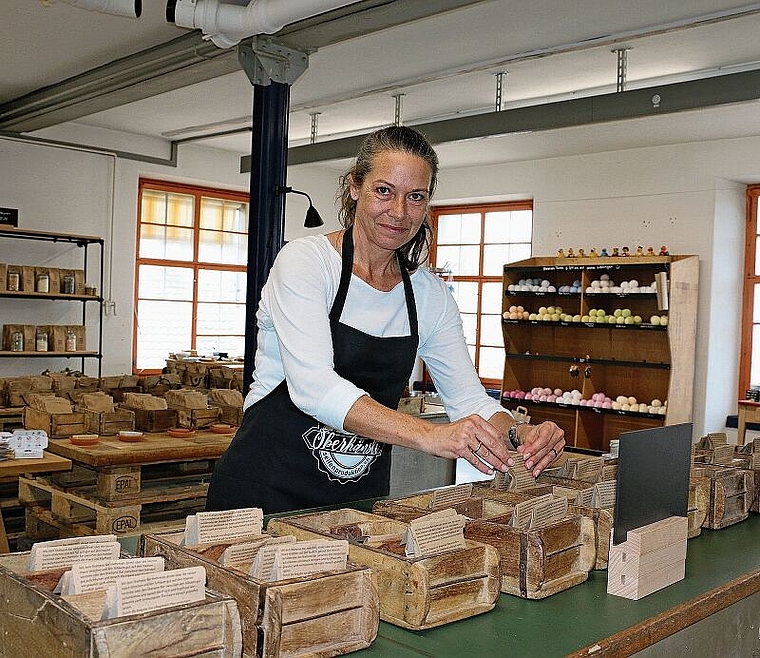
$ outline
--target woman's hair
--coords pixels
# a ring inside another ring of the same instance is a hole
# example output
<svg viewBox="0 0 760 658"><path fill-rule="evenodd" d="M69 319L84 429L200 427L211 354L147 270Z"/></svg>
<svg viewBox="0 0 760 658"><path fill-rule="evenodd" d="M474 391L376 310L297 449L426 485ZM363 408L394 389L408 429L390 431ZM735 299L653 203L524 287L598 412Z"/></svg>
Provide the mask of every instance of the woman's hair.
<svg viewBox="0 0 760 658"><path fill-rule="evenodd" d="M339 220L344 229L353 226L355 220L356 202L351 196L351 181L357 186L361 186L374 164L375 158L383 152L392 151L407 153L422 159L430 166L431 178L428 193L431 198L437 184L438 160L436 152L424 136L414 129L403 126L390 126L376 131L368 135L361 144L353 165L339 180L338 197L340 207L338 213ZM410 271L415 270L427 256L427 252L432 240L432 232L427 211L418 232L412 239L397 250L400 265Z"/></svg>

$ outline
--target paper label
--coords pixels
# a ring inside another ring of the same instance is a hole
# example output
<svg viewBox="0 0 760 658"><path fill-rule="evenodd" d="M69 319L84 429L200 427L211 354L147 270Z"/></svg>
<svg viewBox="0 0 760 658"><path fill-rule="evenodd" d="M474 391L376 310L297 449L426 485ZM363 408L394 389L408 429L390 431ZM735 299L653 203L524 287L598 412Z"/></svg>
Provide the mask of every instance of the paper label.
<svg viewBox="0 0 760 658"><path fill-rule="evenodd" d="M589 487L578 492L575 500L575 504L581 506L592 507L593 505L594 487Z"/></svg>
<svg viewBox="0 0 760 658"><path fill-rule="evenodd" d="M607 480L595 484L593 488L593 493L592 506L596 508L611 508L615 506L616 488L616 480Z"/></svg>
<svg viewBox="0 0 760 658"><path fill-rule="evenodd" d="M570 475L571 478L589 482L597 482L600 478L604 462L603 458L592 458L573 461L574 467L571 467L572 471ZM571 464L570 459L567 464Z"/></svg>
<svg viewBox="0 0 760 658"><path fill-rule="evenodd" d="M538 505L533 508L528 525L528 529L538 529L546 527L566 517L568 508L568 499L563 497L558 498L554 498Z"/></svg>
<svg viewBox="0 0 760 658"><path fill-rule="evenodd" d="M464 501L472 496L473 485L471 482L450 487L446 487L433 490L431 498L429 508L434 509L442 507L448 507Z"/></svg>
<svg viewBox="0 0 760 658"><path fill-rule="evenodd" d="M238 543L229 546L219 558L220 565L228 565L253 562L263 546L295 542L296 538L292 534L279 537L275 537L265 536L257 540Z"/></svg>
<svg viewBox="0 0 760 658"><path fill-rule="evenodd" d="M529 472L525 466L524 456L520 453L509 453L514 462L514 466L508 468L508 472L511 478L508 488L513 490L517 490L535 486L536 481L531 472Z"/></svg>
<svg viewBox="0 0 760 658"><path fill-rule="evenodd" d="M190 515L186 518L185 539L185 545L194 545L210 543L220 543L245 537L262 535L263 526L263 512L261 508L244 508L240 509L208 512L200 512L194 515Z"/></svg>
<svg viewBox="0 0 760 658"><path fill-rule="evenodd" d="M529 525L531 518L533 509L542 504L550 501L554 498L552 494L548 493L516 504L511 518L510 525L515 528L524 529Z"/></svg>
<svg viewBox="0 0 760 658"><path fill-rule="evenodd" d="M348 544L347 540L334 540L320 539L298 542L283 543L263 546L258 552L250 571L252 577L268 581L274 581L303 576L325 571L345 570L347 564Z"/></svg>
<svg viewBox="0 0 760 658"><path fill-rule="evenodd" d="M716 445L713 449L713 463L717 465L725 465L730 464L734 457L734 446L730 444L725 444L721 445Z"/></svg>
<svg viewBox="0 0 760 658"><path fill-rule="evenodd" d="M104 619L142 613L170 607L204 600L206 573L204 567L198 566L166 571L137 575L118 579L107 589L107 602L103 615Z"/></svg>
<svg viewBox="0 0 760 658"><path fill-rule="evenodd" d="M97 535L93 536L63 539L35 543L30 552L27 564L27 571L41 571L64 567L69 567L76 563L82 562L115 560L120 556L121 548L115 535Z"/></svg>
<svg viewBox="0 0 760 658"><path fill-rule="evenodd" d="M465 518L453 509L448 509L426 515L411 521L404 539L406 557L420 557L434 555L447 551L462 549L466 547L463 531L465 523Z"/></svg>
<svg viewBox="0 0 760 658"><path fill-rule="evenodd" d="M71 570L66 572L61 580L61 595L71 595L85 593L98 590L103 590L115 582L116 578L164 571L164 557L149 557L145 558L119 559L102 562L92 562L73 564Z"/></svg>

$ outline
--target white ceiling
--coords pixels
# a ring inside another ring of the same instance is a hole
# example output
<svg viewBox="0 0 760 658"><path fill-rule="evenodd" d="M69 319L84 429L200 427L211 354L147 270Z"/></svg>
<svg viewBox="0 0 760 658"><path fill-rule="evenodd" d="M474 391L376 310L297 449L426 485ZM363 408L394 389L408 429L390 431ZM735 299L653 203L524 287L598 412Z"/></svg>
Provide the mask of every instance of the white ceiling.
<svg viewBox="0 0 760 658"><path fill-rule="evenodd" d="M291 96L290 145L308 144L312 112L318 112L319 141L360 132L394 121L395 94L402 94L402 120L409 125L495 110L496 73L504 70L503 109L616 91L616 55L611 49L628 47L627 88L632 89L760 68L760 3L740 5L730 0L693 0L688 3L618 0L488 0L325 47L310 55L308 70L293 84ZM15 0L5 3L0 29L4 69L0 84L0 104L187 33L165 22L165 1L144 0L142 17L134 20L86 11L59 1ZM693 140L760 135L760 105L755 101L655 117L441 145L438 149L444 166L469 165ZM79 118L76 123L171 140L246 127L250 121L253 88L242 71ZM241 153L249 152L250 135L244 134L209 138L198 143Z"/></svg>

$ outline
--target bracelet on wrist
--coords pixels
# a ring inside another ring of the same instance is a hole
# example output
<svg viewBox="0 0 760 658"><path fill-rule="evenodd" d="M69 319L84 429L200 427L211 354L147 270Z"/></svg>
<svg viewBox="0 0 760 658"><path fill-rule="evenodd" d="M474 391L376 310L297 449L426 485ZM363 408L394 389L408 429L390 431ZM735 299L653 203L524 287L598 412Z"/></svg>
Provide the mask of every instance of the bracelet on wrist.
<svg viewBox="0 0 760 658"><path fill-rule="evenodd" d="M513 448L517 449L521 444L518 433L518 426L528 424L528 422L523 420L521 421L515 421L508 429L507 433L507 437Z"/></svg>

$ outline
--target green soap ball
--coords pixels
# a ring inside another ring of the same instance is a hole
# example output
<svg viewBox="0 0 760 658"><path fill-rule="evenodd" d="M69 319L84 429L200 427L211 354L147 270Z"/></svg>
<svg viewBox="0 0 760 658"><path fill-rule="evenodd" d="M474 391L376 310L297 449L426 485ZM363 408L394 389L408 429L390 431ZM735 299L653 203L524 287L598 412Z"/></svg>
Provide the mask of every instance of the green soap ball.
<svg viewBox="0 0 760 658"><path fill-rule="evenodd" d="M630 309L626 308L627 309L622 309L622 313L623 317L628 317L632 315L632 313Z"/></svg>

